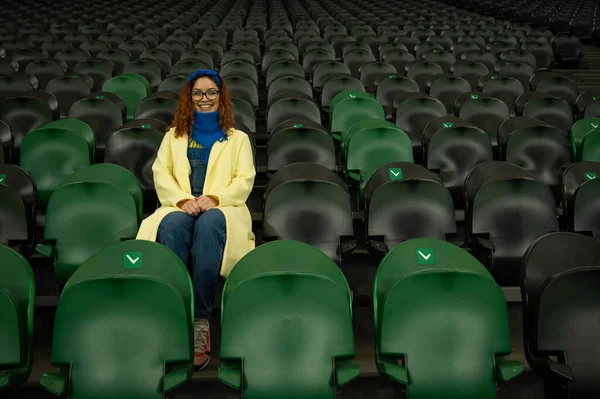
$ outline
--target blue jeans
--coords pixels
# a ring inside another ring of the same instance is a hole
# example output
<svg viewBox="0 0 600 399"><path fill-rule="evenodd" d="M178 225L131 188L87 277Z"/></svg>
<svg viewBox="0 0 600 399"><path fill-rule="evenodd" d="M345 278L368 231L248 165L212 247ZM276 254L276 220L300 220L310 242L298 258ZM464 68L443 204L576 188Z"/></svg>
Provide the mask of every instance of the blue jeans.
<svg viewBox="0 0 600 399"><path fill-rule="evenodd" d="M182 212L174 212L167 215L162 221L158 230L157 241L170 249L187 265L190 252L192 256L193 271L192 276L195 306L194 313L195 318L210 318L212 311L215 296L216 286L220 273L221 264L226 240L226 221L222 212L218 209L212 209L195 217Z"/></svg>

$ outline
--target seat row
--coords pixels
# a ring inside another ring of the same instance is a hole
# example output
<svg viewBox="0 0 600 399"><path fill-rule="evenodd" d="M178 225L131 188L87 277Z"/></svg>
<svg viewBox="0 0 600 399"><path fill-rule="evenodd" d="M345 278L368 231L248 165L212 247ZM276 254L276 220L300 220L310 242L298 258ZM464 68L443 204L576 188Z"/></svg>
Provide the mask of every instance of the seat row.
<svg viewBox="0 0 600 399"><path fill-rule="evenodd" d="M158 398L184 384L191 377L193 328L193 306L191 281L185 266L168 248L151 242L131 240L112 245L88 258L65 285L56 313L51 359L58 371L42 375L41 385L52 393L72 397L134 395ZM439 398L460 397L496 398L497 384L515 379L523 370L522 363L509 359L511 345L507 311L503 293L485 268L467 252L451 244L434 239L419 238L407 241L392 250L379 265L374 284L375 359L378 371L392 383L403 385L408 398ZM351 362L355 355L352 322L352 293L341 271L327 256L309 245L295 241L280 241L259 246L238 263L225 282L221 306L221 339L219 379L247 397L276 398L334 398L337 389L359 377L359 367ZM554 385L556 398L582 398L600 391L592 364L598 361L596 352L578 348L596 343L586 328L592 327L585 314L597 311L600 245L596 240L572 233L550 233L536 240L526 254L521 288L524 301L524 342L528 363L546 381L546 393ZM32 339L34 280L29 263L11 248L0 246L1 262L0 307L4 312L0 325L1 368L8 370L0 379L0 389L23 384L29 376L33 359ZM475 367L450 366L464 363ZM107 376L105 368L116 371ZM308 349L314 356L303 355Z"/></svg>
<svg viewBox="0 0 600 399"><path fill-rule="evenodd" d="M513 164L501 162L484 162L470 170L463 185L450 192L436 174L410 162L396 161L397 154L387 141L368 146L375 154L369 164L358 166L374 169L361 187L358 197L354 197L342 179L323 165L308 163L295 163L281 169L268 182L258 209L250 209L262 217L261 241L292 239L311 244L340 264L362 241L373 254L385 254L406 240L421 237L431 237L468 247L487 266L502 285L514 285L518 279L521 258L531 243L545 233L565 229L598 238L600 234L598 198L600 187L597 178L600 168L597 162L576 163L567 169L559 189L562 206L562 221L556 211L557 203L552 191L532 174ZM34 249L52 260L57 281L62 286L85 259L107 245L135 237L144 213L143 191L134 175L120 166L107 163L82 168L65 177L51 193L38 190L27 173L16 167L0 167L1 243L19 247L28 255ZM43 199L45 212L44 237L35 237L36 217ZM354 231L353 211L364 208L364 238ZM455 201L465 210L466 235L459 232ZM347 180L360 179L360 174L349 169ZM357 156L353 162L360 164L362 158Z"/></svg>

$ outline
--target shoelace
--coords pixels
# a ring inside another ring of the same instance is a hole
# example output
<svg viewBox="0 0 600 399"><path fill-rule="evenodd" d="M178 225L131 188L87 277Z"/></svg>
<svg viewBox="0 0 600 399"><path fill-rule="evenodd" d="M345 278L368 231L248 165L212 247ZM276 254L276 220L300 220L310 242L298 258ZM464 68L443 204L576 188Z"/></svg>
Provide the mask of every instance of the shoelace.
<svg viewBox="0 0 600 399"><path fill-rule="evenodd" d="M194 346L195 350L204 350L208 345L206 339L207 335L210 325L206 322L194 322Z"/></svg>

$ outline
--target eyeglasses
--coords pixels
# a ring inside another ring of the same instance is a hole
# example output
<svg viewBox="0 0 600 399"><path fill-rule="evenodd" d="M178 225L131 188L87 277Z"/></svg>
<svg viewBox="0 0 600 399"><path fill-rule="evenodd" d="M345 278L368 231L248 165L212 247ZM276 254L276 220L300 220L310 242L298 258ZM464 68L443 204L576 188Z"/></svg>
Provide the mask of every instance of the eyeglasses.
<svg viewBox="0 0 600 399"><path fill-rule="evenodd" d="M205 95L208 100L215 100L218 96L220 92L215 89L211 89L205 92L197 91L193 91L191 94L192 97L201 100Z"/></svg>

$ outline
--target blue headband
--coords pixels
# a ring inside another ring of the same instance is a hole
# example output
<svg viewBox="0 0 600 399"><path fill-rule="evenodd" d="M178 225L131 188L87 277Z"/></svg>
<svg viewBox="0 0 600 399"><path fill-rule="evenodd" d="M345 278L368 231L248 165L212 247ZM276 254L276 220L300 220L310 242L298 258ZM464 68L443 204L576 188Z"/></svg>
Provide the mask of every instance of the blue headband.
<svg viewBox="0 0 600 399"><path fill-rule="evenodd" d="M187 82L193 82L196 78L204 76L207 76L213 79L219 88L220 90L221 86L221 81L218 74L215 70L209 69L199 69L193 73L188 77Z"/></svg>

